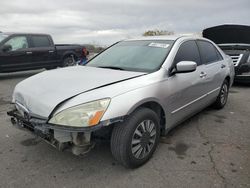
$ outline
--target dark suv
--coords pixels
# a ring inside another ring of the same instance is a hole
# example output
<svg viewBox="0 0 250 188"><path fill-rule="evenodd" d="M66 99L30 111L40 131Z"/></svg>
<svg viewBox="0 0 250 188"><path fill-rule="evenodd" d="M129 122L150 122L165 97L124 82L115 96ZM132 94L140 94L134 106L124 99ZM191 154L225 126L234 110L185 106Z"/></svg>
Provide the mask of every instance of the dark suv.
<svg viewBox="0 0 250 188"><path fill-rule="evenodd" d="M250 83L250 26L240 25L220 25L203 30L203 36L211 40L217 44L227 55L231 56L235 66L235 77L234 81L237 82L246 82Z"/></svg>

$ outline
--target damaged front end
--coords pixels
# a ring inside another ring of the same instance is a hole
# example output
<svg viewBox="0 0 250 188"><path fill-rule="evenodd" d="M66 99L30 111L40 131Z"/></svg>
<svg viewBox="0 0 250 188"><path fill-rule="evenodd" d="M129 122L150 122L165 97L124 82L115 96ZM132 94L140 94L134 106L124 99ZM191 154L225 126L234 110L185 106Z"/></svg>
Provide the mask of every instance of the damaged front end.
<svg viewBox="0 0 250 188"><path fill-rule="evenodd" d="M6 113L11 117L11 121L13 125L19 128L27 130L31 132L40 137L48 143L56 148L61 151L70 150L73 154L77 155L84 154L90 151L94 147L94 143L92 137L92 133L97 130L103 126L101 124L91 127L75 128L71 127L61 126L54 125L47 123L47 120L36 117L32 117L25 113L21 114L16 108Z"/></svg>

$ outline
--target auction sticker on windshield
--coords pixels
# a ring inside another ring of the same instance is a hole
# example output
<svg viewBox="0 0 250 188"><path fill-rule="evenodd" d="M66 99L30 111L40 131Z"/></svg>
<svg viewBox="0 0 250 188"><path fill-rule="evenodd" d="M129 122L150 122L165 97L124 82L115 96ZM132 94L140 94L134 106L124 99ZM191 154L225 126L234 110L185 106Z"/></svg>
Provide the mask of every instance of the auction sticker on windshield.
<svg viewBox="0 0 250 188"><path fill-rule="evenodd" d="M147 46L153 47L164 48L168 48L169 46L169 44L159 43L152 43L154 42L151 43Z"/></svg>

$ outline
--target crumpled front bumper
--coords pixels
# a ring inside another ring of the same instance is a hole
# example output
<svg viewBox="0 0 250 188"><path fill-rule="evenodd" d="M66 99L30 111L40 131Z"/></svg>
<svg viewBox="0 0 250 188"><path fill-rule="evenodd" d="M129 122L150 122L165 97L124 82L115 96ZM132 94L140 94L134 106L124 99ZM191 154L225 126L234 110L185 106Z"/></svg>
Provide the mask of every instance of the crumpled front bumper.
<svg viewBox="0 0 250 188"><path fill-rule="evenodd" d="M101 124L91 127L78 128L72 127L60 126L56 125L48 124L46 120L32 117L30 118L22 116L18 111L19 110L14 109L6 113L11 117L11 121L13 125L24 130L27 130L38 136L44 140L48 143L61 151L66 150L70 150L74 155L84 154L90 151L94 147L94 143L91 139L92 132L98 130L103 126Z"/></svg>

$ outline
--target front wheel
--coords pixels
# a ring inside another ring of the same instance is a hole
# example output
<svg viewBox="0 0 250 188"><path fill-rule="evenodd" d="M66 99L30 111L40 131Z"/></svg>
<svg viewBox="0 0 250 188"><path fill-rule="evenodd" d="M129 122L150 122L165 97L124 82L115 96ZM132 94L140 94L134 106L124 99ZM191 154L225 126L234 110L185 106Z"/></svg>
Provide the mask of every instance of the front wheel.
<svg viewBox="0 0 250 188"><path fill-rule="evenodd" d="M229 91L229 82L226 80L225 80L222 85L220 91L220 92L214 104L212 105L217 109L221 109L226 105L228 97Z"/></svg>
<svg viewBox="0 0 250 188"><path fill-rule="evenodd" d="M156 113L149 109L145 108L141 108L136 111L127 119L122 123L114 127L111 138L111 151L115 159L120 163L126 167L131 168L135 168L141 166L149 160L153 154L158 144L160 136L160 130L159 119Z"/></svg>

